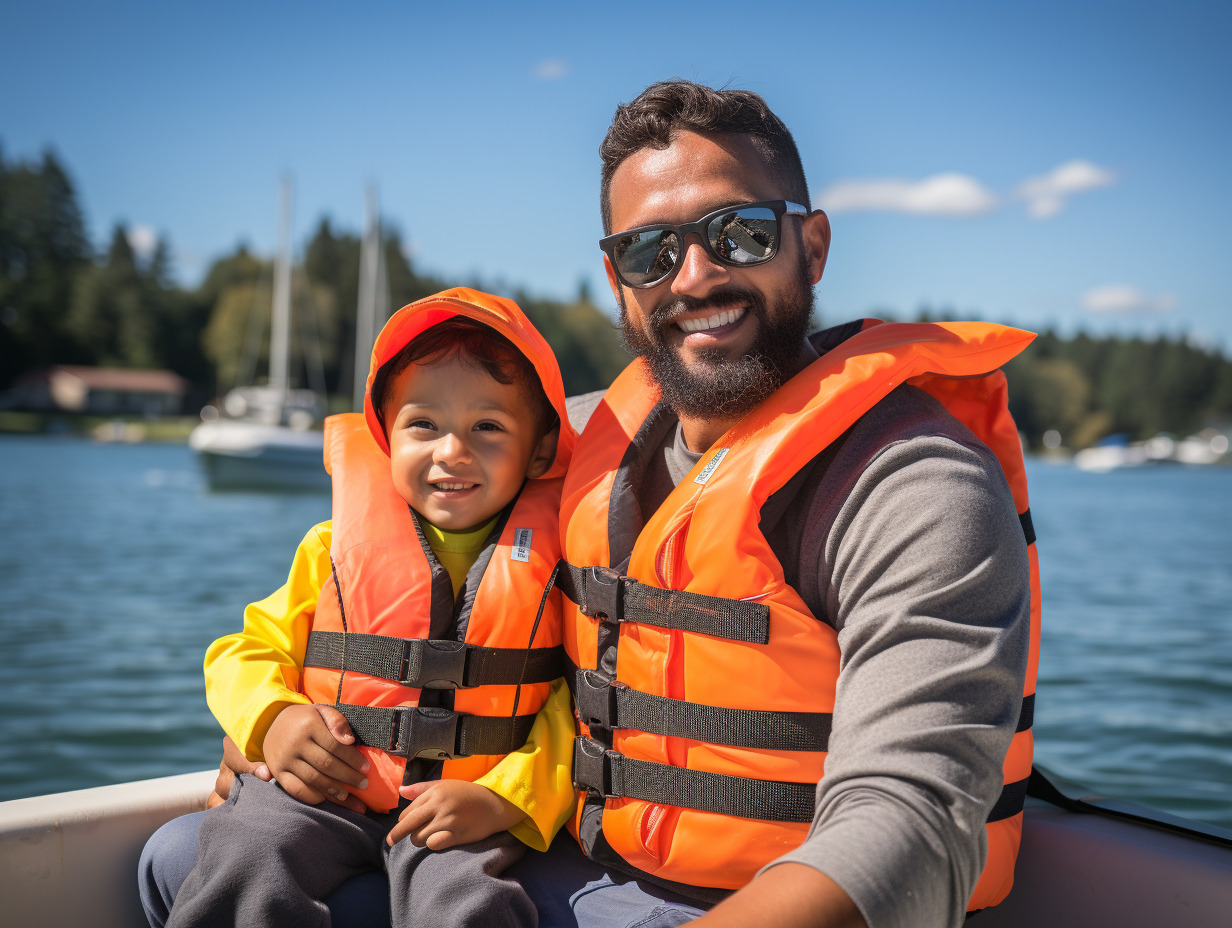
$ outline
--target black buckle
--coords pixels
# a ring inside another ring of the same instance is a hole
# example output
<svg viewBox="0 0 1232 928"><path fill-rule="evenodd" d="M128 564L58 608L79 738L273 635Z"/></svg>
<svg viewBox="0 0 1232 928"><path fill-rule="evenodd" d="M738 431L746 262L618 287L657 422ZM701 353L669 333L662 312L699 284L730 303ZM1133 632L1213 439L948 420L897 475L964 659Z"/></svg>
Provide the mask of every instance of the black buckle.
<svg viewBox="0 0 1232 928"><path fill-rule="evenodd" d="M578 669L575 683L574 698L580 720L591 728L600 728L610 731L616 727L617 706L615 684L596 670Z"/></svg>
<svg viewBox="0 0 1232 928"><path fill-rule="evenodd" d="M444 760L458 756L457 743L459 715L455 712L437 707L405 707L394 710L396 723L391 732L390 753L406 757L421 757Z"/></svg>
<svg viewBox="0 0 1232 928"><path fill-rule="evenodd" d="M592 617L606 618L612 621L619 621L622 614L621 604L624 585L629 579L609 567L592 566L585 569L583 576L583 613Z"/></svg>
<svg viewBox="0 0 1232 928"><path fill-rule="evenodd" d="M464 642L428 639L411 639L404 643L399 683L410 687L433 689L455 689L464 686L467 646Z"/></svg>
<svg viewBox="0 0 1232 928"><path fill-rule="evenodd" d="M612 758L616 752L606 750L603 744L592 739L579 736L574 740L573 783L576 790L596 793L606 798L612 798Z"/></svg>

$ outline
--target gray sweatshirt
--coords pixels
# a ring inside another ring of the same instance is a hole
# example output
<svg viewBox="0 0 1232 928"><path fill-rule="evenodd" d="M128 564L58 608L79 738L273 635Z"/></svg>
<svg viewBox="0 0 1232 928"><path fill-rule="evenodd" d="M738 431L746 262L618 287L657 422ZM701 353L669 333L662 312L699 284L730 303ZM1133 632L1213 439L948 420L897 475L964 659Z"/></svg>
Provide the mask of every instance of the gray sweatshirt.
<svg viewBox="0 0 1232 928"><path fill-rule="evenodd" d="M814 614L837 630L842 659L825 775L818 787L815 818L802 846L767 866L796 861L828 874L854 899L870 928L923 928L960 925L987 851L983 824L1002 787L1001 763L1017 725L1029 644L1029 573L1025 539L996 457L933 398L913 387L900 387L884 399L765 507L762 527L793 585ZM640 499L644 515L653 512L697 461L677 428L668 428L646 468ZM570 419L579 430L602 397L599 392L570 400Z"/></svg>

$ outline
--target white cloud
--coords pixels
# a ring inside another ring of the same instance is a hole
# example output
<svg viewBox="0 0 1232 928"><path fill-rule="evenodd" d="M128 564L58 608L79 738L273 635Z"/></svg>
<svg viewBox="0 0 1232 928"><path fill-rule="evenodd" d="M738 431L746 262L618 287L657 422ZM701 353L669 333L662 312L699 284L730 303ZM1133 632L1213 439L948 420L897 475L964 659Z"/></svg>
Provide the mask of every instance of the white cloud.
<svg viewBox="0 0 1232 928"><path fill-rule="evenodd" d="M1129 285L1115 284L1094 288L1083 294L1082 307L1091 312L1116 315L1122 315L1167 312L1175 309L1178 302L1175 295L1167 293L1155 295L1147 294Z"/></svg>
<svg viewBox="0 0 1232 928"><path fill-rule="evenodd" d="M545 59L536 63L533 70L536 78L540 80L548 81L560 79L567 75L570 67L566 61L559 59Z"/></svg>
<svg viewBox="0 0 1232 928"><path fill-rule="evenodd" d="M946 173L915 181L896 179L882 179L843 181L829 187L818 196L819 207L834 213L875 211L958 217L968 217L991 211L997 204L997 198L973 177L959 173Z"/></svg>
<svg viewBox="0 0 1232 928"><path fill-rule="evenodd" d="M144 260L151 256L157 244L158 237L156 232L150 225L138 224L131 227L127 233L128 242L138 257Z"/></svg>
<svg viewBox="0 0 1232 928"><path fill-rule="evenodd" d="M1073 160L1058 166L1047 174L1025 180L1015 192L1019 198L1026 200L1029 215L1037 219L1049 218L1065 208L1069 196L1113 184L1117 177L1110 171L1085 160Z"/></svg>

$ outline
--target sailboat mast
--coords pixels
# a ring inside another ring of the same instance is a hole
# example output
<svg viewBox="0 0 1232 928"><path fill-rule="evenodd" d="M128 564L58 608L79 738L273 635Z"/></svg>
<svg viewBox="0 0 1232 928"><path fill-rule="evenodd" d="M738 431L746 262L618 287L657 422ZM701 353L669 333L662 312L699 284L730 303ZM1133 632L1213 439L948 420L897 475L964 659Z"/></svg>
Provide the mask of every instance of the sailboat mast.
<svg viewBox="0 0 1232 928"><path fill-rule="evenodd" d="M384 265L381 246L379 202L376 185L368 185L365 199L365 230L361 248L361 267L356 325L354 395L354 408L362 411L371 351L377 334L378 313L388 311L387 306L377 306L382 303L381 292L388 287L382 284Z"/></svg>
<svg viewBox="0 0 1232 928"><path fill-rule="evenodd" d="M293 198L293 184L289 175L284 175L280 187L279 247L275 267L269 365L269 386L284 396L289 390L289 363L290 343L289 339L291 286L291 233Z"/></svg>

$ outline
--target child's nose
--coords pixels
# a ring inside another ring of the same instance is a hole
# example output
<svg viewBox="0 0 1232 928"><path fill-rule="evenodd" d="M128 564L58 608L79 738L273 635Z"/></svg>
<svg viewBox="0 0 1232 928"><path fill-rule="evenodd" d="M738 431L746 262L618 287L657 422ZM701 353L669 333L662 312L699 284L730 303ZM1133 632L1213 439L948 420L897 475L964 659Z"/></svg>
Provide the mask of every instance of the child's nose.
<svg viewBox="0 0 1232 928"><path fill-rule="evenodd" d="M469 448L458 434L451 432L443 434L437 443L435 456L438 462L454 462L466 460L470 457Z"/></svg>

